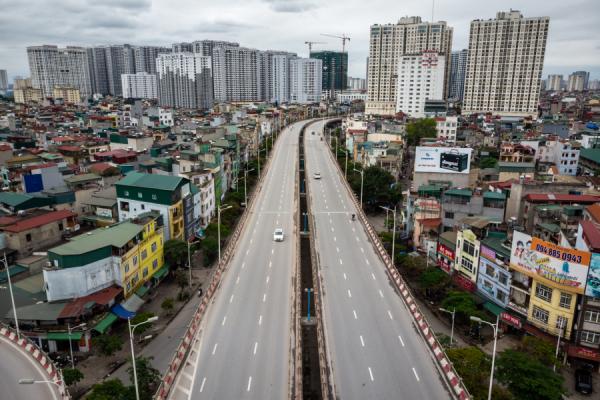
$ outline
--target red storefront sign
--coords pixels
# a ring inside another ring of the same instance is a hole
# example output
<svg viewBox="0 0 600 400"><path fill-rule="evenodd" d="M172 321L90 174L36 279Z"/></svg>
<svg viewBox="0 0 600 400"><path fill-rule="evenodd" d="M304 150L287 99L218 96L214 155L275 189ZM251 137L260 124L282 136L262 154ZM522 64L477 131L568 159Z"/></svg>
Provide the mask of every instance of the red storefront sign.
<svg viewBox="0 0 600 400"><path fill-rule="evenodd" d="M473 282L468 278L459 273L455 273L453 276L455 283L466 291L473 292L476 290L476 284Z"/></svg>
<svg viewBox="0 0 600 400"><path fill-rule="evenodd" d="M569 345L567 352L569 356L586 359L594 361L600 361L600 353L596 350L583 347L579 346Z"/></svg>
<svg viewBox="0 0 600 400"><path fill-rule="evenodd" d="M508 313L504 312L503 311L500 315L501 320L506 323L519 329L523 328L522 327L522 323L521 319Z"/></svg>
<svg viewBox="0 0 600 400"><path fill-rule="evenodd" d="M438 253L444 256L449 259L449 260L454 261L455 257L455 254L453 250L447 247L441 243L438 243L437 249Z"/></svg>

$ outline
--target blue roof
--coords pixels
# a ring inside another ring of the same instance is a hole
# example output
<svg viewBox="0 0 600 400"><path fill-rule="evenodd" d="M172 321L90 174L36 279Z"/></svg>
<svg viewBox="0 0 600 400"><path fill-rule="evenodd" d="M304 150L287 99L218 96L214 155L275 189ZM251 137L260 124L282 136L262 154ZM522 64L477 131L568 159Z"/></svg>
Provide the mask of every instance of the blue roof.
<svg viewBox="0 0 600 400"><path fill-rule="evenodd" d="M129 319L134 318L136 314L137 313L126 310L121 304L117 304L110 310L121 319Z"/></svg>

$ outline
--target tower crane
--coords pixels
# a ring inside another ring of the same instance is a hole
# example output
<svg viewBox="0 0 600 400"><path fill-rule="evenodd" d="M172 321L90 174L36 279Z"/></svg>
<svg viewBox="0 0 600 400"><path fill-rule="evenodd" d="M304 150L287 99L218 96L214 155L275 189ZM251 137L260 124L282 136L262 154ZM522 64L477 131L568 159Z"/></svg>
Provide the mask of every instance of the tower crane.
<svg viewBox="0 0 600 400"><path fill-rule="evenodd" d="M337 35L327 34L322 34L320 35L339 39L343 40L342 41L342 54L340 66L340 77L341 89L341 93L343 93L343 90L346 85L347 84L342 81L343 79L343 58L345 51L345 47L346 41L350 41L352 39L344 34L340 35L342 36ZM333 86L332 88L332 97L333 95Z"/></svg>
<svg viewBox="0 0 600 400"><path fill-rule="evenodd" d="M309 58L312 51L312 45L315 44L326 44L326 42L307 41L306 41L305 40L305 44L308 45L309 53Z"/></svg>

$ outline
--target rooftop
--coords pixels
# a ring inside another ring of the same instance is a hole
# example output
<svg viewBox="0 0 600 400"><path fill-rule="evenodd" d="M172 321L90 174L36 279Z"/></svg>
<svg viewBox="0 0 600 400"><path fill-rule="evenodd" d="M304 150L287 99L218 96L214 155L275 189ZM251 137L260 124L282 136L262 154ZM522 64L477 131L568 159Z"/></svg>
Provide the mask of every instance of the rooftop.
<svg viewBox="0 0 600 400"><path fill-rule="evenodd" d="M587 243L592 251L600 251L600 232L598 228L592 221L580 221L580 224Z"/></svg>
<svg viewBox="0 0 600 400"><path fill-rule="evenodd" d="M47 224L53 222L62 220L64 219L78 215L68 210L60 210L58 211L48 212L28 218L27 217L18 220L14 223L10 225L5 226L1 228L4 231L14 233L18 233L30 230Z"/></svg>
<svg viewBox="0 0 600 400"><path fill-rule="evenodd" d="M472 197L472 191L468 189L449 189L443 194L453 196Z"/></svg>
<svg viewBox="0 0 600 400"><path fill-rule="evenodd" d="M580 158L584 158L590 160L595 163L600 164L600 149L598 148L592 148L588 149L581 149L580 154Z"/></svg>
<svg viewBox="0 0 600 400"><path fill-rule="evenodd" d="M154 174L147 174L133 171L129 173L122 179L115 184L117 185L130 186L147 188L151 189L171 191L175 190L182 185L185 180L183 177Z"/></svg>
<svg viewBox="0 0 600 400"><path fill-rule="evenodd" d="M553 201L564 202L579 202L588 204L589 203L594 203L600 201L600 196L590 195L584 195L562 194L551 194L530 193L525 196L525 200L531 202L549 202Z"/></svg>
<svg viewBox="0 0 600 400"><path fill-rule="evenodd" d="M121 248L144 229L144 227L130 222L124 222L105 228L100 228L79 236L72 238L69 242L51 249L48 251L62 256L72 255L79 255L101 248L109 246Z"/></svg>
<svg viewBox="0 0 600 400"><path fill-rule="evenodd" d="M589 214L596 223L600 223L600 204L596 203L595 204L589 205L586 209Z"/></svg>

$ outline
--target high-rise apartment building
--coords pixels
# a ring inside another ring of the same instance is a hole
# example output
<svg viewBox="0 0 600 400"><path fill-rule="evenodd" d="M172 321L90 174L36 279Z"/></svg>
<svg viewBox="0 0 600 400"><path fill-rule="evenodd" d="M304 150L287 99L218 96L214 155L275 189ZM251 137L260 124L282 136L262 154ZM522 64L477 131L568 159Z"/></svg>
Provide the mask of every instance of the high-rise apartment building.
<svg viewBox="0 0 600 400"><path fill-rule="evenodd" d="M471 21L470 29L469 50L463 104L463 113L490 112L503 115L534 115L537 111L549 22L549 17L524 18L519 11L513 10L507 12L498 12L495 19Z"/></svg>
<svg viewBox="0 0 600 400"><path fill-rule="evenodd" d="M403 17L396 24L372 25L370 29L370 44L368 64L368 77L367 88L368 98L365 111L367 114L394 115L397 104L396 100L399 58L405 55L414 55L421 54L425 51L435 51L440 56L448 57L451 53L452 37L453 30L444 21L434 22L422 22L421 17ZM445 98L449 81L449 68L445 73L443 98Z"/></svg>
<svg viewBox="0 0 600 400"><path fill-rule="evenodd" d="M140 72L135 74L122 74L121 76L123 93L123 98L158 99L157 75L145 72Z"/></svg>
<svg viewBox="0 0 600 400"><path fill-rule="evenodd" d="M357 78L349 77L347 87L352 90L358 91L362 91L366 90L366 79L362 78Z"/></svg>
<svg viewBox="0 0 600 400"><path fill-rule="evenodd" d="M435 52L424 52L419 55L405 55L400 57L398 69L398 82L397 101L396 112L400 111L405 113L412 117L419 118L425 117L425 104L426 100L443 100L446 65L445 57L439 55Z"/></svg>
<svg viewBox="0 0 600 400"><path fill-rule="evenodd" d="M586 90L588 86L589 76L589 72L583 71L576 71L569 75L567 85L567 91L581 91Z"/></svg>
<svg viewBox="0 0 600 400"><path fill-rule="evenodd" d="M171 48L166 47L154 46L134 46L133 49L133 57L135 61L135 66L134 73L144 73L155 74L157 73L156 66L156 60L159 54L171 53Z"/></svg>
<svg viewBox="0 0 600 400"><path fill-rule="evenodd" d="M315 51L310 53L310 58L322 60L322 86L323 90L328 92L333 97L335 92L347 89L348 77L348 52L330 51L325 50L323 51Z"/></svg>
<svg viewBox="0 0 600 400"><path fill-rule="evenodd" d="M8 88L8 80L7 71L3 69L0 69L0 94L4 94L7 90Z"/></svg>
<svg viewBox="0 0 600 400"><path fill-rule="evenodd" d="M303 104L319 102L321 100L322 84L322 60L309 58L297 58L290 61L290 102Z"/></svg>
<svg viewBox="0 0 600 400"><path fill-rule="evenodd" d="M462 101L463 97L466 69L468 54L468 49L463 49L463 50L452 52L450 63L450 78L448 99L455 101Z"/></svg>
<svg viewBox="0 0 600 400"><path fill-rule="evenodd" d="M600 80L596 79L589 81L588 90L599 90L600 88Z"/></svg>
<svg viewBox="0 0 600 400"><path fill-rule="evenodd" d="M71 87L55 86L53 90L53 99L61 99L67 103L73 103L75 104L81 102L81 97L79 89Z"/></svg>
<svg viewBox="0 0 600 400"><path fill-rule="evenodd" d="M87 49L80 47L72 47L60 48L50 45L28 47L27 52L32 81L33 86L42 90L42 96L48 97L53 95L53 90L55 86L67 86L79 89L81 96L85 98L89 97L92 93L90 80Z"/></svg>
<svg viewBox="0 0 600 400"><path fill-rule="evenodd" d="M562 87L563 80L563 76L562 75L554 74L550 74L552 75L548 75L548 76L545 89L549 91L560 91Z"/></svg>
<svg viewBox="0 0 600 400"><path fill-rule="evenodd" d="M259 50L242 47L232 46L216 46L213 50L213 76L215 101L223 102L250 101L262 100L260 95L261 91L261 85L264 84L261 68L262 58Z"/></svg>
<svg viewBox="0 0 600 400"><path fill-rule="evenodd" d="M198 108L207 109L213 106L213 96L211 64L211 58L200 54L188 53L171 53L169 54L160 54L157 59L158 86L159 104L166 107L176 107L193 109Z"/></svg>
<svg viewBox="0 0 600 400"><path fill-rule="evenodd" d="M290 101L290 65L293 59L293 56L286 54L272 54L270 61L270 71L269 78L270 96L269 101L273 103L285 103Z"/></svg>

